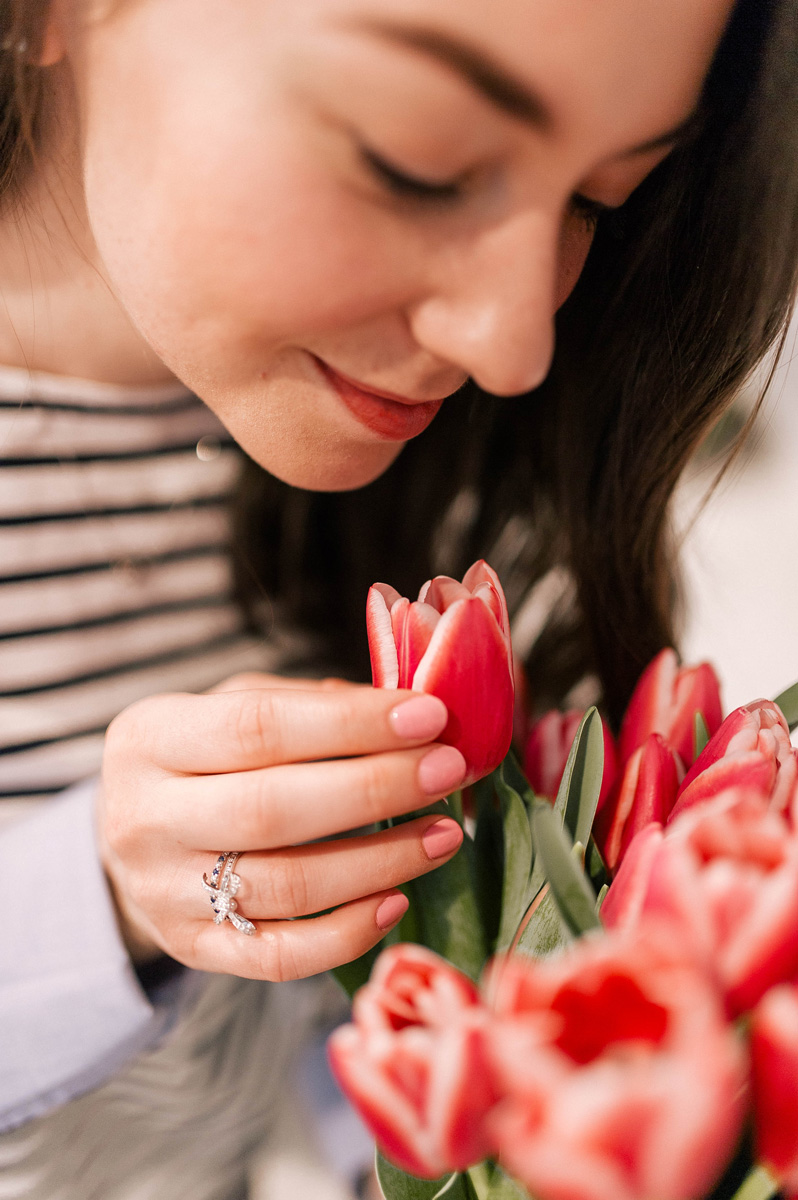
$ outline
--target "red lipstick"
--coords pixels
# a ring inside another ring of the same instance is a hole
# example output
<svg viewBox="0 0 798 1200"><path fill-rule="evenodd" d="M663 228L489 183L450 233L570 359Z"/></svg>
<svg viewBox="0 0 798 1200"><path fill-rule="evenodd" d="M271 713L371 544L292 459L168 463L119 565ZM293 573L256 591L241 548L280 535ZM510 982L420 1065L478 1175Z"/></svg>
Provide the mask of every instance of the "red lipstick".
<svg viewBox="0 0 798 1200"><path fill-rule="evenodd" d="M417 436L427 428L443 404L443 398L431 401L415 401L376 389L367 388L334 370L323 361L313 356L317 365L351 415L369 430L385 440L404 442Z"/></svg>

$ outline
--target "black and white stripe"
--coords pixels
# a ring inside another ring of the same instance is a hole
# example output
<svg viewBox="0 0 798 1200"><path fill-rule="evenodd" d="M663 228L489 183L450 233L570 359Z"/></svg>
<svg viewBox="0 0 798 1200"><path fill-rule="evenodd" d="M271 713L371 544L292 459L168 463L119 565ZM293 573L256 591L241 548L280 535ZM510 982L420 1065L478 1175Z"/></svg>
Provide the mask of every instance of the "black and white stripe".
<svg viewBox="0 0 798 1200"><path fill-rule="evenodd" d="M6 813L27 801L50 795L99 769L105 727L122 708L146 695L165 690L202 691L231 673L272 663L276 654L245 633L232 593L228 502L239 466L239 453L222 427L201 401L180 387L122 388L0 368L0 794Z"/></svg>

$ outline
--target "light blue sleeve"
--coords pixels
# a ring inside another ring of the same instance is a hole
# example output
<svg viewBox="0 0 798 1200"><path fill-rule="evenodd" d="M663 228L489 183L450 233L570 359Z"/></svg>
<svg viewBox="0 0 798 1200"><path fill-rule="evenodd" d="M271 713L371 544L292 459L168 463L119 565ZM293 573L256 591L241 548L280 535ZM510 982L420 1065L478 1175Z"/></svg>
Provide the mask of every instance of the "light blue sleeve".
<svg viewBox="0 0 798 1200"><path fill-rule="evenodd" d="M76 786L35 813L0 830L0 1132L7 1131L103 1083L137 1053L156 1044L172 1024L181 994L196 973L183 969L178 983L146 994L138 980L117 927L113 904L99 857L94 824L95 780Z"/></svg>

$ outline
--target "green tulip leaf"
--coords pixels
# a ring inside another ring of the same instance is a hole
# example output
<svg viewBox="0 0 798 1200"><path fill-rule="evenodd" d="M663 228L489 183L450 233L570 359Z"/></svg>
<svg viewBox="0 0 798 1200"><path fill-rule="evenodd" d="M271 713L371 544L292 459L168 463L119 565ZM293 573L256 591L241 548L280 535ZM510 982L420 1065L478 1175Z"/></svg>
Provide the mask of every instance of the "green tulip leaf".
<svg viewBox="0 0 798 1200"><path fill-rule="evenodd" d="M564 822L574 841L581 842L586 845L590 834L601 789L604 767L604 741L601 717L595 707L591 707L586 713L578 729L570 750L554 807L556 811L562 813Z"/></svg>
<svg viewBox="0 0 798 1200"><path fill-rule="evenodd" d="M695 761L702 752L708 743L710 739L708 728L704 716L700 711L696 711L694 717L694 746L693 761Z"/></svg>
<svg viewBox="0 0 798 1200"><path fill-rule="evenodd" d="M495 774L501 773L505 783L517 792L526 806L530 807L536 799L535 794L520 765L514 751L510 750Z"/></svg>
<svg viewBox="0 0 798 1200"><path fill-rule="evenodd" d="M496 784L501 804L503 824L503 870L501 916L496 949L502 951L509 947L514 937L520 921L529 903L529 883L532 866L532 837L526 808L517 791L506 781L503 768L496 773Z"/></svg>
<svg viewBox="0 0 798 1200"><path fill-rule="evenodd" d="M522 931L514 949L516 953L535 958L547 957L567 944L571 941L571 935L564 923L559 909L548 884L545 884L533 903L531 914L523 925Z"/></svg>
<svg viewBox="0 0 798 1200"><path fill-rule="evenodd" d="M504 833L501 813L497 808L484 811L479 815L474 836L474 855L475 863L474 886L487 946L490 952L494 949L498 935L501 917L501 891L496 882L502 878L503 864L503 841Z"/></svg>
<svg viewBox="0 0 798 1200"><path fill-rule="evenodd" d="M572 855L573 845L566 830L561 824L555 811L546 802L538 801L533 809L531 819L532 836L537 858L542 864L554 898L565 922L571 932L577 936L592 929L600 928L600 922L595 911L596 897L586 875Z"/></svg>
<svg viewBox="0 0 798 1200"><path fill-rule="evenodd" d="M473 840L466 834L461 849L449 862L425 875L409 882L404 888L415 914L419 942L445 958L473 979L478 979L488 954L487 940L478 901L477 886L477 866Z"/></svg>
<svg viewBox="0 0 798 1200"><path fill-rule="evenodd" d="M588 845L585 865L588 876L595 891L599 893L604 886L609 884L609 873L600 852L592 836Z"/></svg>
<svg viewBox="0 0 798 1200"><path fill-rule="evenodd" d="M600 915L602 905L609 890L609 885L605 883L602 886L597 896L595 908L596 913Z"/></svg>
<svg viewBox="0 0 798 1200"><path fill-rule="evenodd" d="M775 699L774 703L778 705L784 716L791 731L798 727L798 682L785 690Z"/></svg>
<svg viewBox="0 0 798 1200"><path fill-rule="evenodd" d="M386 1200L445 1200L470 1200L468 1185L464 1175L455 1173L435 1180L420 1179L406 1173L389 1162L377 1151L376 1162L376 1171L379 1184Z"/></svg>

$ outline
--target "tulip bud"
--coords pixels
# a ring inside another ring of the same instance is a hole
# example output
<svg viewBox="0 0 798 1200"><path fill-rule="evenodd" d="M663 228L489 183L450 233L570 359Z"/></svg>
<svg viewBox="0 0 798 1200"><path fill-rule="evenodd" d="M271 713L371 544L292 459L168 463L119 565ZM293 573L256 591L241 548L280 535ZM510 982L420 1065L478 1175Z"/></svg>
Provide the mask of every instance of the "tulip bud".
<svg viewBox="0 0 798 1200"><path fill-rule="evenodd" d="M721 1171L736 1141L744 1113L744 1060L732 1029L726 1024L712 984L682 952L677 938L669 931L652 925L629 937L586 938L557 958L536 961L514 957L499 965L492 985L494 1020L490 1027L490 1043L502 1099L488 1118L499 1145L499 1159L540 1200L691 1200L705 1193Z"/></svg>
<svg viewBox="0 0 798 1200"><path fill-rule="evenodd" d="M757 700L736 710L728 716L684 777L671 817L672 821L695 805L710 799L733 786L757 791L779 810L787 809L795 790L798 777L798 752L791 746L788 726L778 707L769 700Z"/></svg>
<svg viewBox="0 0 798 1200"><path fill-rule="evenodd" d="M678 753L684 765L689 765L694 759L694 729L696 712L701 712L711 737L721 724L722 716L719 682L711 664L703 663L696 666L679 668L675 651L670 648L660 652L643 673L635 689L623 720L619 737L619 758L623 765L652 733L658 733Z"/></svg>
<svg viewBox="0 0 798 1200"><path fill-rule="evenodd" d="M553 709L537 721L530 732L524 748L524 771L537 797L553 801L556 797L572 744L584 715L582 710L571 710L565 713ZM602 722L604 742L604 768L598 806L599 810L606 801L614 782L616 770L616 753L614 740L606 724Z"/></svg>
<svg viewBox="0 0 798 1200"><path fill-rule="evenodd" d="M464 786L491 772L503 760L509 748L513 729L513 666L507 606L498 576L481 560L471 567L461 583L441 575L424 585L417 601L412 603L386 584L373 584L368 597L367 624L374 682L377 687L408 688L436 695L448 706L449 722L438 740L460 749L468 765Z"/></svg>
<svg viewBox="0 0 798 1200"><path fill-rule="evenodd" d="M681 942L716 980L726 999L728 1012L735 1016L752 1008L770 987L798 976L798 839L786 816L773 809L758 792L732 789L708 802L697 806L668 826L663 834L655 828L644 830L632 844L602 907L602 919L607 928L631 927L654 917L676 928Z"/></svg>
<svg viewBox="0 0 798 1200"><path fill-rule="evenodd" d="M338 1081L371 1130L386 1157L408 1173L424 1178L436 1178L448 1171L463 1170L491 1154L496 1149L486 1130L485 1116L497 1098L485 1049L484 1032L487 1014L471 981L429 950L417 945L395 945L382 953L367 984L355 996L352 1024L336 1029L328 1044L331 1067Z"/></svg>
<svg viewBox="0 0 798 1200"><path fill-rule="evenodd" d="M632 840L639 831L652 822L664 824L670 814L676 799L681 763L660 735L653 734L630 757L608 800L597 813L593 833L607 867L613 872L618 868Z"/></svg>

